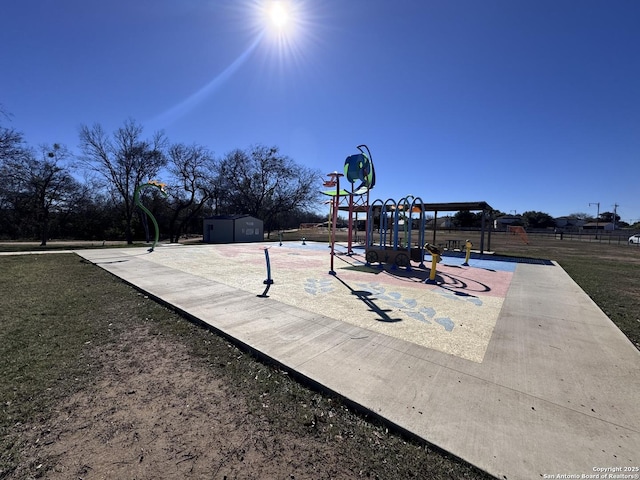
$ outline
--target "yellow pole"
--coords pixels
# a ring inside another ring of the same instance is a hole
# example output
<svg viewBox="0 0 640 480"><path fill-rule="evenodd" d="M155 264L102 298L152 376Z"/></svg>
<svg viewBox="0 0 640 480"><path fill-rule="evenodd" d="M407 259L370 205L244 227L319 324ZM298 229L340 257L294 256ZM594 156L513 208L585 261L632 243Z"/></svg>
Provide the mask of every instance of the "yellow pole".
<svg viewBox="0 0 640 480"><path fill-rule="evenodd" d="M426 243L424 248L430 253L432 257L431 268L429 278L425 283L436 283L437 265L441 260L440 249L433 245Z"/></svg>
<svg viewBox="0 0 640 480"><path fill-rule="evenodd" d="M470 265L468 264L470 257L471 249L473 245L472 244L469 239L467 239L465 244L466 248L466 254L464 263L461 265L466 266Z"/></svg>
<svg viewBox="0 0 640 480"><path fill-rule="evenodd" d="M429 278L430 282L435 282L436 272L437 274L436 268L439 261L439 255L435 254L432 254L432 258L431 269Z"/></svg>

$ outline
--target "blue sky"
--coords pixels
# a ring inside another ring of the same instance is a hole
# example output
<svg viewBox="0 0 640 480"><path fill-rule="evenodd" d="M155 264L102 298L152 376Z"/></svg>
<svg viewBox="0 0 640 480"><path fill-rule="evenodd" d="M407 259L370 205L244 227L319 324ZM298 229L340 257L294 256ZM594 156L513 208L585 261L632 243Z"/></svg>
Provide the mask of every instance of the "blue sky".
<svg viewBox="0 0 640 480"><path fill-rule="evenodd" d="M507 213L535 210L559 216L583 211L595 216L599 201L601 212L617 210L623 221L640 221L640 0L539 0L292 0L280 2L289 10L289 23L278 31L263 15L273 1L253 0L5 0L0 17L0 105L13 116L2 123L23 132L29 145L63 143L77 153L79 125L99 123L110 133L131 118L144 125L146 135L162 128L170 141L205 145L220 157L231 150L259 143L278 146L283 154L324 174L341 169L345 158L366 143L371 150L378 180L371 199L419 196L426 202L484 201Z"/></svg>

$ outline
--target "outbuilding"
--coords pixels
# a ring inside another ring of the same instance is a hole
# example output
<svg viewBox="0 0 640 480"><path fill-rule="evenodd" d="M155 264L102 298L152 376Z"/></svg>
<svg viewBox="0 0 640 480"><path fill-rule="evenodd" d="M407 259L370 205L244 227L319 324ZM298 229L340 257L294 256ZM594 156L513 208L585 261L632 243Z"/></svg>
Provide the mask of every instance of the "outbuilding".
<svg viewBox="0 0 640 480"><path fill-rule="evenodd" d="M603 221L597 222L593 222L585 223L582 228L584 230L607 231L615 231L615 225L611 222L605 222Z"/></svg>
<svg viewBox="0 0 640 480"><path fill-rule="evenodd" d="M219 215L205 218L203 225L203 239L204 243L214 243L218 244L229 243L238 243L264 241L263 221L249 215Z"/></svg>

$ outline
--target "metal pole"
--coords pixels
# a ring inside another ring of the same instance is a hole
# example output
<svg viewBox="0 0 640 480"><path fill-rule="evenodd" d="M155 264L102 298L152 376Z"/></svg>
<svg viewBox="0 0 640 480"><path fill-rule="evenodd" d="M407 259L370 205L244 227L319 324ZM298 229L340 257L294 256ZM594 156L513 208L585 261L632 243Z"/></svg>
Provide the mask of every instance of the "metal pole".
<svg viewBox="0 0 640 480"><path fill-rule="evenodd" d="M437 216L438 212L436 209L434 212L434 219L433 238L433 245L436 245L436 239L437 221Z"/></svg>
<svg viewBox="0 0 640 480"><path fill-rule="evenodd" d="M269 256L268 247L265 247L264 249L266 264L267 274L267 278L263 283L267 286L262 294L257 296L263 298L268 297L267 292L269 291L270 287L274 282L271 277L271 273L270 262Z"/></svg>
<svg viewBox="0 0 640 480"><path fill-rule="evenodd" d="M483 254L484 252L484 241L485 221L485 212L483 209L481 219L481 234L480 249L480 253Z"/></svg>
<svg viewBox="0 0 640 480"><path fill-rule="evenodd" d="M335 178L336 188L336 194L334 198L333 219L332 231L331 246L331 264L329 274L336 275L334 268L335 244L335 232L337 224L337 217L339 205L340 191L340 184L339 179L341 175L334 171L334 174L330 174Z"/></svg>
<svg viewBox="0 0 640 480"><path fill-rule="evenodd" d="M596 228L596 233L595 238L598 239L599 220L599 216L600 202L593 202L588 204L590 205L588 206L597 205L597 209Z"/></svg>

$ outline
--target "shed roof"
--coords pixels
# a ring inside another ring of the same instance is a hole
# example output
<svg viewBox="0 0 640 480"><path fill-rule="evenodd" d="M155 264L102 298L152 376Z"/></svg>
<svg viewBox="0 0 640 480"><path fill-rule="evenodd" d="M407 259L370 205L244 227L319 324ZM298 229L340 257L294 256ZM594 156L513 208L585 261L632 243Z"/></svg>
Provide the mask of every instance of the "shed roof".
<svg viewBox="0 0 640 480"><path fill-rule="evenodd" d="M213 216L205 217L205 220L236 220L242 218L250 217L253 218L257 218L247 214L232 214L230 215L217 215Z"/></svg>

